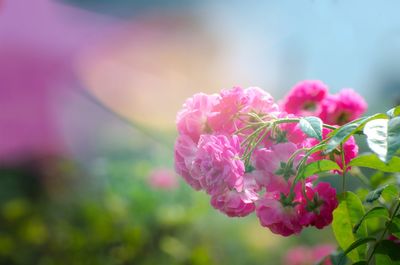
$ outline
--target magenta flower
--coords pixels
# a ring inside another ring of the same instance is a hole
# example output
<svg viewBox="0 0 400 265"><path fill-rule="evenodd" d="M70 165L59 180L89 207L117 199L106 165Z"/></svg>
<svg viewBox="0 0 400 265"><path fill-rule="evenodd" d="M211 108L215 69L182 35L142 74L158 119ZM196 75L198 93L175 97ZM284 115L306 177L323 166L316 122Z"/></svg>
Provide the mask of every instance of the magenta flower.
<svg viewBox="0 0 400 265"><path fill-rule="evenodd" d="M334 125L342 125L360 117L364 114L367 109L367 104L363 98L357 93L351 89L343 89L337 94L328 96L324 101L322 105L322 110L320 116L321 119L326 123Z"/></svg>
<svg viewBox="0 0 400 265"><path fill-rule="evenodd" d="M198 147L190 172L193 178L199 181L203 189L205 189L208 194L213 195L219 194L228 188L229 189L236 189L236 191L241 192L243 187L244 163L240 159L242 151L241 150L239 138L235 135L230 137L223 135L201 135L199 140Z"/></svg>
<svg viewBox="0 0 400 265"><path fill-rule="evenodd" d="M279 234L284 236L288 236L294 234L298 234L302 230L302 226L299 222L299 216L297 206L293 205L286 205L281 201L280 192L267 192L263 198L257 201L256 208L256 213L262 226L267 227L275 234Z"/></svg>
<svg viewBox="0 0 400 265"><path fill-rule="evenodd" d="M305 226L311 225L321 229L331 223L333 218L332 212L338 205L336 197L336 191L329 183L321 182L315 187L309 186L305 186L307 198L305 198L301 192L297 192L297 201L300 202L299 207L300 223Z"/></svg>
<svg viewBox="0 0 400 265"><path fill-rule="evenodd" d="M199 93L186 100L181 111L178 112L176 121L179 134L184 134L190 136L196 144L201 134L206 133L212 132L208 125L207 121L211 111L212 107L216 104L218 96L214 94L215 95L208 95L203 93Z"/></svg>
<svg viewBox="0 0 400 265"><path fill-rule="evenodd" d="M283 110L290 114L294 114L302 116L318 116L322 109L321 103L325 98L328 91L328 87L322 82L318 80L306 80L296 84L289 93L284 99L281 105Z"/></svg>

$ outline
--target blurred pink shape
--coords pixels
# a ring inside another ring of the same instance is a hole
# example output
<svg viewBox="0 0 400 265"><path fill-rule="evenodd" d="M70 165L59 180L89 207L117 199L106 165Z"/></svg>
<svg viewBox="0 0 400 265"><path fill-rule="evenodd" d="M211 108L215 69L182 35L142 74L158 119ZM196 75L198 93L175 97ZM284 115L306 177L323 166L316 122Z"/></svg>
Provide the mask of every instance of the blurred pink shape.
<svg viewBox="0 0 400 265"><path fill-rule="evenodd" d="M97 18L93 14L60 4L55 1L43 0L28 1L24 0L15 0L4 2L0 0L0 130L0 161L9 161L23 159L28 157L61 154L65 153L64 140L60 131L60 113L66 101L65 94L71 87L77 83L72 74L74 58L83 47L95 43L96 39L102 36L106 30L102 26L107 20Z"/></svg>
<svg viewBox="0 0 400 265"><path fill-rule="evenodd" d="M55 119L51 99L61 90L56 86L65 76L66 66L64 62L43 51L33 50L28 47L18 44L10 44L0 46L0 156L0 160L9 160L23 156L55 154L61 152L63 144L56 127Z"/></svg>
<svg viewBox="0 0 400 265"><path fill-rule="evenodd" d="M149 176L148 182L150 186L156 189L169 190L173 190L177 188L178 186L178 181L176 176L173 171L172 171L168 169L157 169L153 171L152 171Z"/></svg>
<svg viewBox="0 0 400 265"><path fill-rule="evenodd" d="M335 250L335 246L327 244L325 245L321 245L313 247L309 247L303 246L296 247L289 250L284 258L283 263L285 265L313 265L321 261L325 257ZM326 258L322 264L325 265L330 265L332 264L329 258Z"/></svg>

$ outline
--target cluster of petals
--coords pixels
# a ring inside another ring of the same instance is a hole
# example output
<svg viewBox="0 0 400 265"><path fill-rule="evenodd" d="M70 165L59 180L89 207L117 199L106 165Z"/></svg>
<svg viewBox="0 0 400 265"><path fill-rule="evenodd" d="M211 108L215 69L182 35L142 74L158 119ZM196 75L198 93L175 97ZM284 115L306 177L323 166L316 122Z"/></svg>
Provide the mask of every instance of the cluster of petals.
<svg viewBox="0 0 400 265"><path fill-rule="evenodd" d="M326 123L332 125L341 125L358 118L366 112L367 104L361 96L353 90L348 88L342 89L338 94L329 94L327 85L318 80L305 80L295 85L292 89L285 97L281 104L282 109L288 113L289 113L301 116L317 116Z"/></svg>
<svg viewBox="0 0 400 265"><path fill-rule="evenodd" d="M210 202L213 207L230 217L243 217L255 212L262 226L267 227L274 233L286 236L299 233L304 227L313 226L320 229L330 224L332 220L332 211L337 207L336 192L329 183L317 182L315 176L295 182L297 167L301 159L309 162L325 158L319 153L304 158L304 149L319 143L317 140L308 138L302 131L298 123L282 123L269 130L256 132L252 125L260 121L283 118L294 118L310 115L320 116L325 111L323 106L329 96L327 86L319 81L305 81L295 86L280 106L276 104L271 95L257 87L224 89L218 94L207 95L202 93L196 94L185 102L182 109L177 116L178 135L174 149L176 171L193 189L205 191L210 197ZM345 147L346 163L357 154L357 146L353 139ZM251 150L249 156L246 140L254 132L264 135ZM358 105L342 102L347 109ZM330 131L324 131L325 137ZM358 109L365 111L364 107ZM341 116L348 118L354 116Z"/></svg>

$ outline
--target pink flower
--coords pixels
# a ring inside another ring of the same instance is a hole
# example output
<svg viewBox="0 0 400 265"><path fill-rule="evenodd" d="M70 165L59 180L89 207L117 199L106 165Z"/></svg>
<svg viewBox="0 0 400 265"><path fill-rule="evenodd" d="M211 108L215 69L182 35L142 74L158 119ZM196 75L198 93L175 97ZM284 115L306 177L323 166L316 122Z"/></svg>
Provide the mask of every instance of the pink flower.
<svg viewBox="0 0 400 265"><path fill-rule="evenodd" d="M253 177L250 172L250 174L245 174L244 179L244 186L242 192L238 192L235 190L227 190L223 193L212 196L211 200L211 204L214 208L219 210L227 215L231 217L241 217L245 216L249 214L255 210L255 206L254 202L258 200L259 198L258 192L260 189Z"/></svg>
<svg viewBox="0 0 400 265"><path fill-rule="evenodd" d="M263 198L257 201L256 208L256 213L262 226L267 227L274 233L279 234L284 236L288 236L294 234L298 234L302 230L302 226L299 222L299 217L297 207L293 205L285 205L281 200L279 192L267 192Z"/></svg>
<svg viewBox="0 0 400 265"><path fill-rule="evenodd" d="M301 246L290 249L286 254L287 255L285 255L282 263L285 265L313 265L314 263L310 249L307 247Z"/></svg>
<svg viewBox="0 0 400 265"><path fill-rule="evenodd" d="M272 115L277 114L279 110L277 105L274 102L272 96L260 89L261 88L252 87L245 89L238 87L234 87L231 89L225 89L221 91L219 102L213 107L212 112L213 112L209 119L209 124L212 129L217 132L232 134L233 133L244 125L244 120L250 120L250 117L246 114L253 112L265 115L267 114Z"/></svg>
<svg viewBox="0 0 400 265"><path fill-rule="evenodd" d="M336 190L331 187L329 183L321 182L315 187L306 186L306 193L308 200L304 197L302 193L298 193L299 198L296 200L300 202L299 206L300 222L304 226L312 225L320 229L330 224L333 218L332 213L334 209L339 205L336 198Z"/></svg>
<svg viewBox="0 0 400 265"><path fill-rule="evenodd" d="M301 246L290 249L286 254L283 260L283 265L313 265L319 262L326 257L335 250L334 246L328 244L324 245L317 246L313 248L311 247ZM330 265L332 264L329 258L326 258L322 264L325 265Z"/></svg>
<svg viewBox="0 0 400 265"><path fill-rule="evenodd" d="M150 173L148 181L150 186L157 189L172 190L177 188L178 186L178 182L176 177L173 172L172 172L168 169L156 169Z"/></svg>
<svg viewBox="0 0 400 265"><path fill-rule="evenodd" d="M239 192L241 192L243 187L244 163L240 159L242 150L241 150L239 138L235 135L230 137L223 135L201 135L198 144L198 149L194 158L191 170L190 172L193 178L198 180L203 188L211 195L219 194L227 188L230 189L235 189Z"/></svg>
<svg viewBox="0 0 400 265"><path fill-rule="evenodd" d="M313 248L312 251L312 256L314 261L319 262L325 258L324 263L323 261L322 265L332 265L332 263L329 257L326 257L336 250L335 246L328 244L324 244L326 245L319 245Z"/></svg>
<svg viewBox="0 0 400 265"><path fill-rule="evenodd" d="M274 145L270 148L262 148L254 151L253 156L253 164L254 162L256 180L260 185L266 187L268 191L277 191L287 193L290 188L288 180L292 178L296 173L295 169L301 157L297 155L292 166L286 165L291 155L298 149L296 145L290 142L286 143L283 143Z"/></svg>
<svg viewBox="0 0 400 265"><path fill-rule="evenodd" d="M344 154L344 158L345 164L349 164L350 161L358 155L358 146L353 136L352 136L343 144ZM343 169L343 165L342 160L340 155L335 155L335 159L338 165ZM350 168L351 167L346 168L349 170Z"/></svg>
<svg viewBox="0 0 400 265"><path fill-rule="evenodd" d="M321 111L321 104L327 94L328 88L324 83L318 80L305 80L295 85L288 94L283 101L282 105L282 109L287 112L293 114L304 116L318 116Z"/></svg>
<svg viewBox="0 0 400 265"><path fill-rule="evenodd" d="M299 123L282 123L276 127L274 131L269 133L262 142L263 146L269 148L276 144L282 143L291 142L295 144L299 147L303 147L304 143L308 136L300 129ZM277 118L297 118L298 116L284 112L282 112L277 115Z"/></svg>
<svg viewBox="0 0 400 265"><path fill-rule="evenodd" d="M175 159L175 170L178 175L182 176L189 185L196 190L200 190L202 187L198 179L193 178L190 172L192 167L193 161L195 157L197 150L197 146L189 136L185 135L180 135L177 139L175 145L174 153Z"/></svg>
<svg viewBox="0 0 400 265"><path fill-rule="evenodd" d="M347 164L354 158L358 155L358 146L353 136L352 136L343 144L344 154L344 158L345 164ZM341 155L334 150L331 154L325 155L321 152L317 152L311 155L312 159L314 160L329 159L333 158L336 163L338 164L341 169L343 169L343 166L342 159ZM313 138L310 138L306 140L306 146L310 147L315 145L319 143L319 141ZM325 139L331 131L330 129L324 128L323 131L323 138ZM341 172L342 171L334 170L334 173L340 174ZM351 167L348 167L347 170L351 170Z"/></svg>
<svg viewBox="0 0 400 265"><path fill-rule="evenodd" d="M333 95L328 96L324 101L322 105L322 110L320 116L321 119L326 123L334 125L342 125L360 117L360 116L364 114L367 108L367 104L363 98L357 93L351 89L342 89L339 94Z"/></svg>
<svg viewBox="0 0 400 265"><path fill-rule="evenodd" d="M181 111L178 112L177 117L177 129L180 134L185 134L191 137L196 144L201 134L211 132L207 122L208 117L213 106L216 104L218 96L214 94L215 95L208 95L203 93L199 93L186 100Z"/></svg>

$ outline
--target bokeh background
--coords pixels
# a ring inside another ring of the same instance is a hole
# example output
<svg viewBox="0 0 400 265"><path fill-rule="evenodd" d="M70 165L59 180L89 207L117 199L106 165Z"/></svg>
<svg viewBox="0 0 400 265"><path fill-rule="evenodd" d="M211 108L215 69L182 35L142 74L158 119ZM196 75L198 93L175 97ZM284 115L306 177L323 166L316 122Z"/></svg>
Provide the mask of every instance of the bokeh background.
<svg viewBox="0 0 400 265"><path fill-rule="evenodd" d="M345 87L353 88L368 100L370 113L387 110L400 102L400 25L398 1L361 1L327 0L276 1L92 0L0 0L0 264L232 264L279 264L289 248L300 245L312 246L333 241L330 227L324 230L306 229L301 235L288 238L277 236L262 228L254 215L246 218L229 218L211 208L205 194L193 191L173 173L174 116L186 98L197 92L214 92L236 85L261 87L279 99L298 81L306 79L322 79L334 93Z"/></svg>

